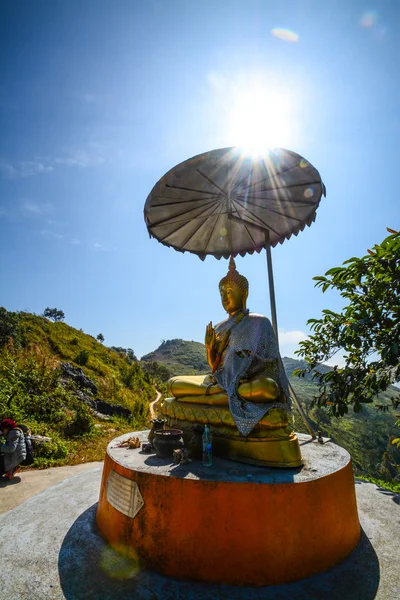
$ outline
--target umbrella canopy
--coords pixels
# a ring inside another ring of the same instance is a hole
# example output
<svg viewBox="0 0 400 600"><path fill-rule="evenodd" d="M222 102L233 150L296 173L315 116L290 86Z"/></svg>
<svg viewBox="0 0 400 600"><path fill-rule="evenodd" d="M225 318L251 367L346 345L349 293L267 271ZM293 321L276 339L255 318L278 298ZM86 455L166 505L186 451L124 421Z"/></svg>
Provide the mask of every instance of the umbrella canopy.
<svg viewBox="0 0 400 600"><path fill-rule="evenodd" d="M317 209L325 188L318 171L300 155L285 149L275 149L257 158L244 157L238 148L225 148L204 153L184 161L165 174L154 187L146 200L144 215L149 234L165 245L170 246L179 251L195 253L203 260L207 254L219 259L254 252L280 243L301 231L315 220Z"/></svg>

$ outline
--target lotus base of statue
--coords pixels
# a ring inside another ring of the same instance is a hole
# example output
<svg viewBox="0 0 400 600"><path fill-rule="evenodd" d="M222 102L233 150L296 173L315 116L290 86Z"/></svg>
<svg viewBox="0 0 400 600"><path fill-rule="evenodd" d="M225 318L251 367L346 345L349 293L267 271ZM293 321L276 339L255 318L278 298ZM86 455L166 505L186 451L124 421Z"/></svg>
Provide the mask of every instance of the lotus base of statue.
<svg viewBox="0 0 400 600"><path fill-rule="evenodd" d="M300 467L303 463L298 438L289 425L289 417L287 412L280 408L271 408L247 437L243 437L239 433L229 410L200 404L182 402L174 398L167 398L162 404L159 410L170 427L177 427L183 431L183 438L186 444L189 444L192 437L194 424L208 425L213 435L213 452L214 456L261 466L288 468Z"/></svg>

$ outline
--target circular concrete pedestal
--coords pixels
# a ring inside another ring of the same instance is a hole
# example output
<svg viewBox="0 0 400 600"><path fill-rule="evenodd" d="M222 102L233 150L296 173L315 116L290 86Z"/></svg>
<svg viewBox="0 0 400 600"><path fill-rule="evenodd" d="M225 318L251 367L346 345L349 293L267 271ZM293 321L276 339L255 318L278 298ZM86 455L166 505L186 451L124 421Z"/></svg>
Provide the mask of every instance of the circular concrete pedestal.
<svg viewBox="0 0 400 600"><path fill-rule="evenodd" d="M308 436L298 435L305 466L292 470L257 467L215 458L213 467L204 467L197 461L184 465L174 465L169 461L134 450L117 447L120 441L134 435L145 441L148 432L136 432L117 438L110 443L107 449L96 519L100 532L113 547L137 559L141 565L173 577L238 585L266 586L298 580L327 569L342 560L358 545L360 533L350 455L345 450L330 442L323 445L311 442Z"/></svg>

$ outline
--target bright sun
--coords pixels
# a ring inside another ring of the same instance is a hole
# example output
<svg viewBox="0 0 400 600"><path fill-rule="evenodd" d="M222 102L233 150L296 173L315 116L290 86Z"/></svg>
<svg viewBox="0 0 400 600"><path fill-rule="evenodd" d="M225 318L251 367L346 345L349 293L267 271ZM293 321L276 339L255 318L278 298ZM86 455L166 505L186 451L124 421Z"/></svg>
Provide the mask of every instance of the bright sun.
<svg viewBox="0 0 400 600"><path fill-rule="evenodd" d="M245 90L234 90L231 107L228 111L229 138L234 145L242 147L245 151L254 155L262 154L267 148L276 147L287 147L292 144L294 137L294 120L291 101L289 96L283 92L269 89L266 84L258 85L254 83Z"/></svg>

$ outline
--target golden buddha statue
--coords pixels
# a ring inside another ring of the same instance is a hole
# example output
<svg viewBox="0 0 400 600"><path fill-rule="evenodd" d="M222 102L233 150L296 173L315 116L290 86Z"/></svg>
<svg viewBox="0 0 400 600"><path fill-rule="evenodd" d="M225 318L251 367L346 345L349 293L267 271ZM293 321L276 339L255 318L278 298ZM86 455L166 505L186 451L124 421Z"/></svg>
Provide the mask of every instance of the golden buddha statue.
<svg viewBox="0 0 400 600"><path fill-rule="evenodd" d="M177 376L168 380L168 390L171 397L166 399L159 409L169 424L183 429L185 441L189 439L194 424L208 424L212 432L214 454L235 460L268 466L296 467L302 464L298 440L289 424L290 408L290 398L287 379L279 352L278 345L271 323L266 317L249 312L246 307L249 286L246 278L238 273L232 257L227 275L219 281L219 289L223 306L229 317L214 327L211 322L206 326L205 343L208 363L212 374L199 376Z"/></svg>

